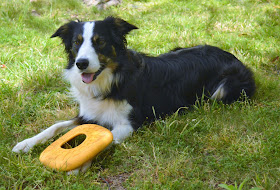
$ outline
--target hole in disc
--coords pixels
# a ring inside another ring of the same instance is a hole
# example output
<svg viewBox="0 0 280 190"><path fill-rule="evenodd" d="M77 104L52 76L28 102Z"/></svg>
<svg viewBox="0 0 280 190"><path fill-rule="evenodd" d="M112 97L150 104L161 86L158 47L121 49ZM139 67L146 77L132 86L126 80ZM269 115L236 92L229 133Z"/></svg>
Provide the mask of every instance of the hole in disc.
<svg viewBox="0 0 280 190"><path fill-rule="evenodd" d="M69 149L74 148L78 146L86 139L86 135L85 134L81 134L71 139L61 146L61 148L65 149Z"/></svg>

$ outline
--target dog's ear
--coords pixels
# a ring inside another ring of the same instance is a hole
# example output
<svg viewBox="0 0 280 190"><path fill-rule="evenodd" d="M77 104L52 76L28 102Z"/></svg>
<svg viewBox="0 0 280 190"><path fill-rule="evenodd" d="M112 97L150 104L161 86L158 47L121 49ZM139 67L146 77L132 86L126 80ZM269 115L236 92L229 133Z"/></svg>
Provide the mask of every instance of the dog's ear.
<svg viewBox="0 0 280 190"><path fill-rule="evenodd" d="M139 28L131 24L126 21L119 18L110 17L114 20L113 21L114 25L118 31L119 31L122 36L124 36L130 32L131 31L135 29L137 29Z"/></svg>
<svg viewBox="0 0 280 190"><path fill-rule="evenodd" d="M131 31L135 29L139 29L137 27L131 24L126 21L119 18L111 17L107 17L104 21L108 22L111 29L111 33L114 38L115 42L124 48L125 48L126 44L126 42L125 35L126 35Z"/></svg>
<svg viewBox="0 0 280 190"><path fill-rule="evenodd" d="M51 37L52 38L56 37L60 37L62 39L63 43L65 46L66 51L69 52L72 46L72 42L74 30L74 26L78 23L74 21L72 21L68 23L63 25L58 29L57 30Z"/></svg>

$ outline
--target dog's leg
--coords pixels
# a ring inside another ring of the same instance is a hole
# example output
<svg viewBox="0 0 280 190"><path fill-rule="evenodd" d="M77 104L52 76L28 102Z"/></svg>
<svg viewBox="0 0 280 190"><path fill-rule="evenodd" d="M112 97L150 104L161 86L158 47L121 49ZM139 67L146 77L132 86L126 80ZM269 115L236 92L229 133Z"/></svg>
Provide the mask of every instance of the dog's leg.
<svg viewBox="0 0 280 190"><path fill-rule="evenodd" d="M80 173L85 173L90 167L92 163L92 160L90 160L88 161L80 167L78 168L67 172L68 175L78 175Z"/></svg>
<svg viewBox="0 0 280 190"><path fill-rule="evenodd" d="M118 125L114 126L113 130L111 131L113 135L113 140L115 144L118 144L124 141L124 139L132 135L132 134L134 130L132 126L128 124L126 125Z"/></svg>
<svg viewBox="0 0 280 190"><path fill-rule="evenodd" d="M12 150L14 152L18 153L23 152L27 152L34 146L40 143L44 143L45 142L49 139L61 132L63 129L68 128L73 128L77 125L75 125L75 120L68 120L70 121L65 121L57 123L48 128L35 136L24 140L24 141L18 143Z"/></svg>

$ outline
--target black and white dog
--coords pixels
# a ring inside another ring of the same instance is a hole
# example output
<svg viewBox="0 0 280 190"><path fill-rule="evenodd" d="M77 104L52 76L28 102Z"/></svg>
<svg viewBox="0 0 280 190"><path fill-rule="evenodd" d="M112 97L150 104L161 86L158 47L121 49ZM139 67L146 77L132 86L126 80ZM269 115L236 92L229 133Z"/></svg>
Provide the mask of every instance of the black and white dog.
<svg viewBox="0 0 280 190"><path fill-rule="evenodd" d="M150 56L127 49L125 35L137 27L119 18L109 17L101 21L85 22L70 22L60 27L51 37L61 37L68 56L68 65L65 71L65 77L70 82L73 95L79 103L80 109L79 114L75 119L57 123L35 136L19 143L13 148L13 152L26 152L36 144L43 143L64 129L87 123L94 123L108 128L112 131L115 143L119 143L129 136L142 125L144 121L151 121L155 118L173 113L181 107L191 107L195 101L203 96L221 101L225 103L230 103L238 99L243 92L250 97L255 92L255 84L252 72L238 60L235 56L216 47L206 45L189 48L177 48L167 53L156 57ZM90 162L79 169L85 170L90 166Z"/></svg>

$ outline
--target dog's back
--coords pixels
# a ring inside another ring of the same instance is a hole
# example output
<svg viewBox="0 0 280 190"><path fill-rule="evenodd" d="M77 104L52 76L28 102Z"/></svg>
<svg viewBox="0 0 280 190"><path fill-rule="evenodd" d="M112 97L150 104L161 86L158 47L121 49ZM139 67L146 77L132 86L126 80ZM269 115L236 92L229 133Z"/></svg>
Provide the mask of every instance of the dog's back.
<svg viewBox="0 0 280 190"><path fill-rule="evenodd" d="M188 107L193 105L198 98L204 97L223 101L225 103L231 103L239 99L242 93L250 97L255 92L255 84L252 72L238 60L235 56L216 47L205 45L207 46L199 46L191 48L178 48L170 52L157 57L153 57L133 52L130 56L138 57L130 60L142 61L138 65L143 65L136 71L132 72L134 76L131 80L124 80L123 87L123 91L118 91L133 107L139 118L155 118L155 114L161 116L172 113L182 107ZM128 66L135 65L137 63L132 63Z"/></svg>

